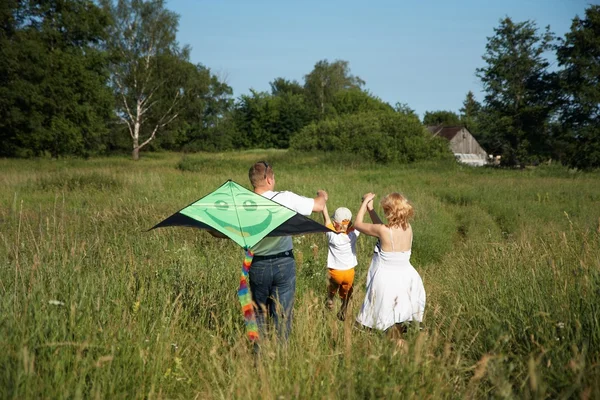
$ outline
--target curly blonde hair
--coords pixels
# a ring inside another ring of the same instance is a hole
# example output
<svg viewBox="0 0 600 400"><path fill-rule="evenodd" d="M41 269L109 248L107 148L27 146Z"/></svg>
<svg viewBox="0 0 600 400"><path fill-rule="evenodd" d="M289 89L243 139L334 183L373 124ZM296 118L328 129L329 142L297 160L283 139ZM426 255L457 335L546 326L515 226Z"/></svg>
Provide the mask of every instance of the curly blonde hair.
<svg viewBox="0 0 600 400"><path fill-rule="evenodd" d="M414 216L414 210L412 206L405 197L398 193L391 193L382 199L380 203L382 207L388 222L387 227L397 227L401 226L405 231L408 227L408 220Z"/></svg>

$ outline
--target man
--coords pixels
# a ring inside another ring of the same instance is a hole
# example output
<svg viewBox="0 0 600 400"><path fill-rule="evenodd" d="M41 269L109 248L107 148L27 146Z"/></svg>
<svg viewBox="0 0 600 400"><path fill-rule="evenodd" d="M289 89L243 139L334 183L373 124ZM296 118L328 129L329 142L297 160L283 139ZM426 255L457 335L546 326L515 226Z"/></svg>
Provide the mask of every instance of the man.
<svg viewBox="0 0 600 400"><path fill-rule="evenodd" d="M250 287L253 301L256 305L256 313L257 323L261 334L265 335L265 321L267 311L273 319L278 335L286 340L291 330L292 317L296 280L296 273L292 239L289 235L285 237L267 237L263 239L251 249L254 255L249 273ZM325 206L328 196L324 190L318 190L315 199L304 197L288 191L275 192L275 177L272 166L264 161L259 161L252 166L249 171L249 178L255 193L281 204L303 215L309 216L312 212L321 212Z"/></svg>

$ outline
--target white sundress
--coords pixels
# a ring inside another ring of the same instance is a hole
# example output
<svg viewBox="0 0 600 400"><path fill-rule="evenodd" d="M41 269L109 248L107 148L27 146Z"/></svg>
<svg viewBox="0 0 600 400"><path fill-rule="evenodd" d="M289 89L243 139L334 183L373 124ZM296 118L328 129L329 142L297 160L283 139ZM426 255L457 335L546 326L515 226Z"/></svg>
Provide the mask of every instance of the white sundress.
<svg viewBox="0 0 600 400"><path fill-rule="evenodd" d="M422 321L426 300L425 291L421 277L410 263L411 251L397 252L388 252L381 250L379 242L374 252L367 276L367 288L364 301L356 320L364 326L381 330L386 330L395 324L407 321ZM392 239L392 251L393 249L393 237Z"/></svg>

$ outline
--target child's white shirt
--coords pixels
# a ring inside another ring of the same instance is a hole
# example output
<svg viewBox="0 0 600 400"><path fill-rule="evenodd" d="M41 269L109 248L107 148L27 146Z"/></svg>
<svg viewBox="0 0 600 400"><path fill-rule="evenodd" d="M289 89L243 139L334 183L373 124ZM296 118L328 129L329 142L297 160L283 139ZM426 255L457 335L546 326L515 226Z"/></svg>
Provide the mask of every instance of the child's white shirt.
<svg viewBox="0 0 600 400"><path fill-rule="evenodd" d="M348 270L353 268L357 265L356 248L357 237L361 234L356 230L352 230L349 234L343 233L337 234L333 232L327 232L326 234L328 241L328 254L327 267L336 270Z"/></svg>

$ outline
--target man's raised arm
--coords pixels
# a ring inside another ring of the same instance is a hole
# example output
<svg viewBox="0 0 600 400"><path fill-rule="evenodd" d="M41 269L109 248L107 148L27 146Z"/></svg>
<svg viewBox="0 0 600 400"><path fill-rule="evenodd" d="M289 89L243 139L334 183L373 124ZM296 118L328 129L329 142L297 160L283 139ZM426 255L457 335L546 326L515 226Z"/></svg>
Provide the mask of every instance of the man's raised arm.
<svg viewBox="0 0 600 400"><path fill-rule="evenodd" d="M322 212L325 207L328 197L328 195L326 191L322 190L318 190L317 193L317 197L315 197L314 201L313 212Z"/></svg>

